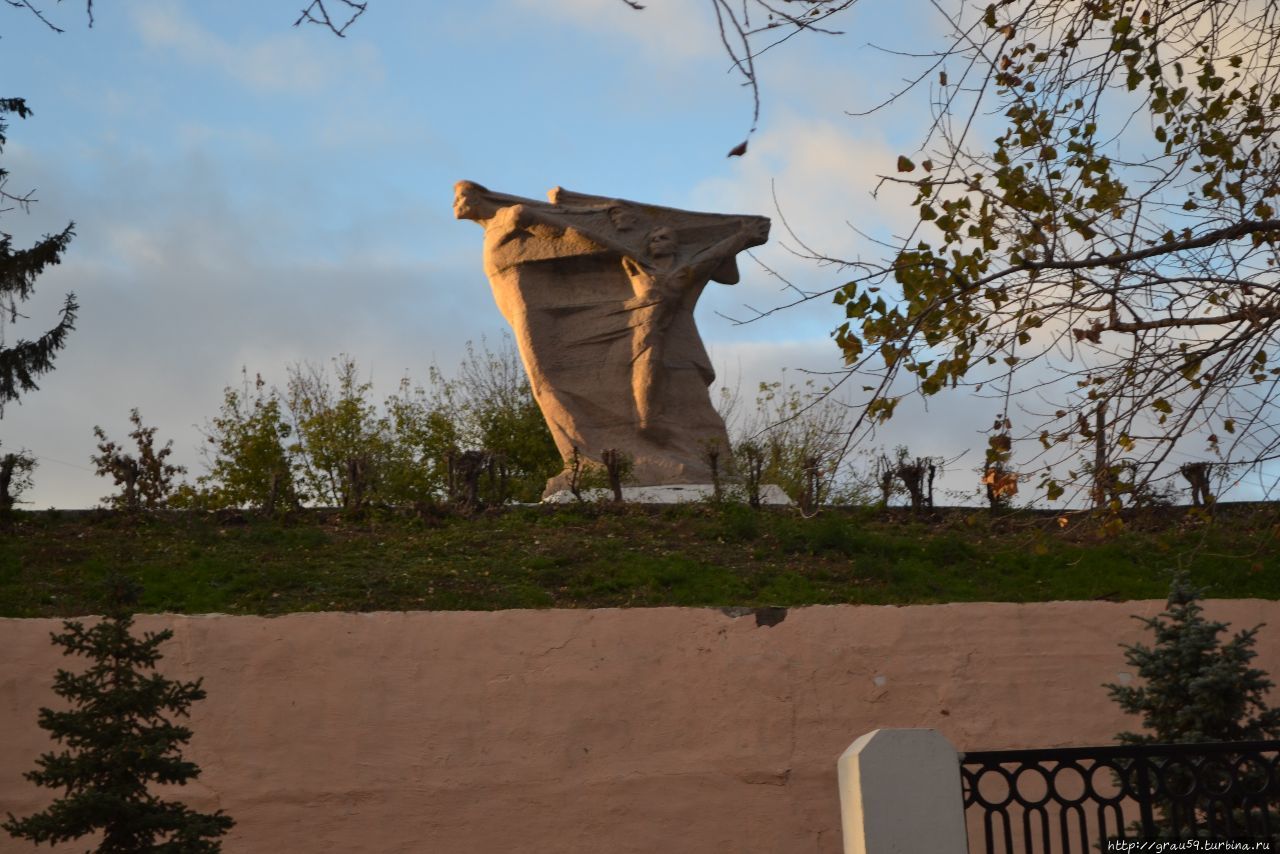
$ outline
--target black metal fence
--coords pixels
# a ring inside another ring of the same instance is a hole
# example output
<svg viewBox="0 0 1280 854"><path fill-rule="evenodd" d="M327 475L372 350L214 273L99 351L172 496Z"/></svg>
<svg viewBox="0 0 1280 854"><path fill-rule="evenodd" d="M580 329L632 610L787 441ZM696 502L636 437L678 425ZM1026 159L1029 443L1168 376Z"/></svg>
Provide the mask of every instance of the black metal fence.
<svg viewBox="0 0 1280 854"><path fill-rule="evenodd" d="M992 854L1078 854L1107 851L1106 840L1268 840L1280 852L1280 741L1211 744L1148 745L972 752L963 754L961 768L965 810L970 836L970 852Z"/></svg>

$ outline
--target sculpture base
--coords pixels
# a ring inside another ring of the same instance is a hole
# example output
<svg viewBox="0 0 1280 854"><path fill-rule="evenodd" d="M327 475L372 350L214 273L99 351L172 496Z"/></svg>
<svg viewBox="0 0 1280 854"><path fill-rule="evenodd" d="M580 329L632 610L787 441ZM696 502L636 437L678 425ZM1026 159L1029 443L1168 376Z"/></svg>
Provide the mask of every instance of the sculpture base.
<svg viewBox="0 0 1280 854"><path fill-rule="evenodd" d="M712 484L671 484L644 486L624 486L622 490L623 501L627 503L650 504L672 504L714 500L715 489ZM760 505L783 506L794 504L779 485L767 484L760 487ZM568 490L559 490L542 499L542 503L558 504L575 503L578 499ZM583 489L582 500L591 502L612 500L612 492L608 489ZM745 502L745 495L740 486L732 485L725 489L727 499Z"/></svg>

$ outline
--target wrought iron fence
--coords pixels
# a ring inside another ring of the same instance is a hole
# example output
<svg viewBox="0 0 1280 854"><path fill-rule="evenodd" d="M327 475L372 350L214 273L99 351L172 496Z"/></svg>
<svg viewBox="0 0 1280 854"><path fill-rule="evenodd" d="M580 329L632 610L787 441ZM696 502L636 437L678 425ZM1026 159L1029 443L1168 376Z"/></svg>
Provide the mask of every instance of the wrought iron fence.
<svg viewBox="0 0 1280 854"><path fill-rule="evenodd" d="M963 754L961 768L965 810L970 834L970 851L991 854L1071 854L1107 850L1107 839L1175 840L1184 839L1269 841L1280 852L1280 741L1209 744L1147 745L971 752Z"/></svg>

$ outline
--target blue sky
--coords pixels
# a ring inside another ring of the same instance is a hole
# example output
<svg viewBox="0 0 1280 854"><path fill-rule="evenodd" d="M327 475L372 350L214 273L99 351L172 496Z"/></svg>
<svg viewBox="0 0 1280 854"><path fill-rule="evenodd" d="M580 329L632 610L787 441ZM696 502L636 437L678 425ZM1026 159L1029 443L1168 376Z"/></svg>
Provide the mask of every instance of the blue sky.
<svg viewBox="0 0 1280 854"><path fill-rule="evenodd" d="M468 340L495 339L504 328L482 272L480 229L452 218L452 185L467 178L501 191L540 198L554 186L684 208L772 216L775 236L756 256L806 289L834 288L846 280L839 270L792 257L773 199L806 244L837 257L879 256L850 226L884 239L910 227L902 197L871 198L877 174L892 171L897 153L911 153L929 114L925 92L869 119L845 115L876 103L908 74L911 67L867 45L913 48L937 33L935 21L902 15L898 4L864 2L831 22L847 35L799 37L767 53L760 63L763 109L746 158L725 158L751 125L751 95L729 70L707 2L652 0L641 13L616 0L481 0L464 4L375 1L343 40L315 27L292 28L300 2L135 0L99 5L90 30L77 0L50 11L65 33L56 35L19 8L0 11L0 63L7 96L25 96L36 115L11 124L4 160L12 190L35 189L39 202L30 213L7 212L0 223L21 245L75 220L78 234L62 265L43 276L15 334L35 334L52 324L63 293L74 289L83 305L79 327L38 392L6 410L0 433L5 449L25 447L41 458L30 506L91 507L111 486L90 472L94 424L119 438L135 405L195 475L201 474L199 425L216 413L224 386L237 382L243 366L282 386L287 365L351 354L385 396L406 372L424 382L431 364L452 369ZM789 301L782 284L747 260L741 285L707 290L697 318L721 380L750 394L757 382L840 366L829 332L842 318L826 298L745 326L725 320ZM878 441L945 457L983 445L995 404L955 396L931 401L927 418L907 407ZM977 456L971 453L950 484L972 489Z"/></svg>

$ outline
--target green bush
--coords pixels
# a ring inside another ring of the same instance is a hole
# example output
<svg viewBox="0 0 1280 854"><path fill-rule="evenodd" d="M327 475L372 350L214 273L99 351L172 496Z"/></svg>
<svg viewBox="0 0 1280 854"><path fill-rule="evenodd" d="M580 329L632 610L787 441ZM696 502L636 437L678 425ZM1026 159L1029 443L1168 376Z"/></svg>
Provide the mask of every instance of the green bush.
<svg viewBox="0 0 1280 854"><path fill-rule="evenodd" d="M403 377L396 393L377 405L371 381L362 380L355 360L345 354L333 360L333 371L306 362L288 368L286 390L268 389L259 375L251 386L246 369L241 388L225 388L221 413L205 425L207 473L181 492L178 503L189 508L254 507L262 509L294 508L303 504L340 507L355 512L371 506L419 507L445 500L450 494L453 463L467 453L483 453L495 476L487 480L483 504L538 500L547 480L564 466L533 395L514 343L508 336L497 350L468 343L466 356L452 379L433 366L426 387Z"/></svg>
<svg viewBox="0 0 1280 854"><path fill-rule="evenodd" d="M301 501L295 478L296 462L287 445L293 430L285 419L282 400L275 389L267 391L261 375L257 376L251 389L246 370L241 389L225 388L222 410L206 427L206 455L209 460L209 473L197 479L207 509L227 507L253 507L269 513L279 509L296 507Z"/></svg>
<svg viewBox="0 0 1280 854"><path fill-rule="evenodd" d="M333 359L336 370L336 388L324 368L305 363L289 368L285 401L291 418L295 443L291 448L301 461L301 481L310 498L316 503L357 511L378 498L379 477L389 450L384 426L370 397L372 383L360 380L356 362L345 354Z"/></svg>
<svg viewBox="0 0 1280 854"><path fill-rule="evenodd" d="M125 453L120 445L108 438L101 427L95 426L93 432L98 441L98 453L90 458L95 465L97 475L111 478L120 489L119 493L102 498L105 506L126 511L152 510L165 507L173 487L173 478L186 472L186 468L165 462L172 452L172 441L167 442L161 449L155 450L156 427L144 427L139 410L135 407L130 414L130 421L134 428L128 436L134 441L137 450L136 454Z"/></svg>
<svg viewBox="0 0 1280 854"><path fill-rule="evenodd" d="M845 455L849 410L829 395L829 389L819 388L811 378L799 386L779 381L759 384L753 413L741 419L734 418L736 403L727 403L722 407L734 435L732 468L740 476L755 480L754 466L763 464L758 484L776 484L803 507L810 508L835 500L843 500L841 474Z"/></svg>
<svg viewBox="0 0 1280 854"><path fill-rule="evenodd" d="M761 522L758 514L746 505L729 503L722 506L719 513L718 536L726 542L735 543L749 542L758 538L761 532Z"/></svg>
<svg viewBox="0 0 1280 854"><path fill-rule="evenodd" d="M435 368L432 372L432 384L436 391L437 411L454 425L459 450L485 450L500 460L506 475L510 499L527 502L539 499L548 479L562 470L564 464L533 394L514 342L504 334L502 346L493 351L483 339L478 348L470 342L455 379L448 380Z"/></svg>

